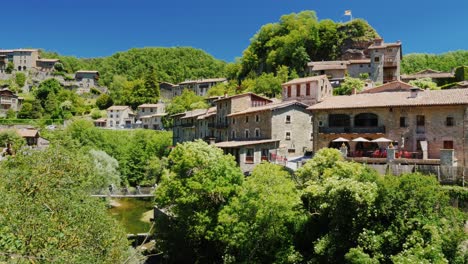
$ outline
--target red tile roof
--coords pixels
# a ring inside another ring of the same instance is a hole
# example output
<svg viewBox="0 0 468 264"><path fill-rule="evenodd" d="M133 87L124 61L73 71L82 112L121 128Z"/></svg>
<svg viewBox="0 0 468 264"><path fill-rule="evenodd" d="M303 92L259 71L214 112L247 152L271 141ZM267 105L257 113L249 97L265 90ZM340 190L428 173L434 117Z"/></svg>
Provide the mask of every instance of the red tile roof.
<svg viewBox="0 0 468 264"><path fill-rule="evenodd" d="M292 105L299 105L305 108L307 107L307 105L302 103L295 100L290 101L276 103L273 103L261 106L255 107L250 107L242 111L237 112L229 114L228 116L234 116L257 112L266 111L283 108Z"/></svg>
<svg viewBox="0 0 468 264"><path fill-rule="evenodd" d="M216 143L215 146L221 148L226 148L237 147L255 145L269 143L275 142L279 142L281 140L271 139L267 139L265 140L261 140L241 141L227 141Z"/></svg>
<svg viewBox="0 0 468 264"><path fill-rule="evenodd" d="M282 84L282 86L286 86L287 85L303 83L308 82L316 81L324 79L327 79L327 76L325 75L321 75L319 76L307 77L294 79L285 83Z"/></svg>
<svg viewBox="0 0 468 264"><path fill-rule="evenodd" d="M393 81L379 86L362 91L361 93L371 93L388 92L405 91L409 91L412 87L412 86L404 82L398 81Z"/></svg>

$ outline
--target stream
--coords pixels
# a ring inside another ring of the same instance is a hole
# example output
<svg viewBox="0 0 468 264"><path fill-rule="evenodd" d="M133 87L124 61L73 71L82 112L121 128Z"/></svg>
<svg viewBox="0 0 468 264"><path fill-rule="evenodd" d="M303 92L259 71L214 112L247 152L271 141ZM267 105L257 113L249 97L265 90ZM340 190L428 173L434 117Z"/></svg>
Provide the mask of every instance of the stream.
<svg viewBox="0 0 468 264"><path fill-rule="evenodd" d="M141 198L137 199L133 198L114 198L113 200L120 205L119 206L110 208L109 210L113 217L119 221L124 227L127 233L131 234L144 233L148 232L151 225L149 221L143 221L143 216L147 211L152 211L154 202L153 204L152 198ZM151 215L152 218L152 212Z"/></svg>

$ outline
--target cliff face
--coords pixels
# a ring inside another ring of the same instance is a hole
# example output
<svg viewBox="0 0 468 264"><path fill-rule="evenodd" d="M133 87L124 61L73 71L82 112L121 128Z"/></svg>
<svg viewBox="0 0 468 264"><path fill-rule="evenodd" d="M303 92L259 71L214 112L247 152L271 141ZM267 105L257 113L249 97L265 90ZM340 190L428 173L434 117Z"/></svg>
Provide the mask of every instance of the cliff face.
<svg viewBox="0 0 468 264"><path fill-rule="evenodd" d="M364 59L368 57L368 53L367 49L372 43L375 38L380 38L380 37L374 28L371 27L365 20L359 19L354 20L340 25L338 29L338 34L340 34L342 42L340 43L340 47L341 59L345 60L354 59Z"/></svg>

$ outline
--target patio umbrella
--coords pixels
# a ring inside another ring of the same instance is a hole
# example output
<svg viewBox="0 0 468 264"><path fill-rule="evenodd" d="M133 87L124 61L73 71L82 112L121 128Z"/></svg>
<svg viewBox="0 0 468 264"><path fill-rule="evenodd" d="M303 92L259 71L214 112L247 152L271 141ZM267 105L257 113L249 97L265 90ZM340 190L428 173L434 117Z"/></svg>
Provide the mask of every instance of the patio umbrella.
<svg viewBox="0 0 468 264"><path fill-rule="evenodd" d="M394 142L391 140L383 137L379 137L381 138L378 138L371 141L374 142L381 143L379 142L385 143Z"/></svg>
<svg viewBox="0 0 468 264"><path fill-rule="evenodd" d="M354 142L370 142L370 141L362 137L359 137L352 140Z"/></svg>
<svg viewBox="0 0 468 264"><path fill-rule="evenodd" d="M337 138L331 141L334 142L349 142L349 140L341 137Z"/></svg>

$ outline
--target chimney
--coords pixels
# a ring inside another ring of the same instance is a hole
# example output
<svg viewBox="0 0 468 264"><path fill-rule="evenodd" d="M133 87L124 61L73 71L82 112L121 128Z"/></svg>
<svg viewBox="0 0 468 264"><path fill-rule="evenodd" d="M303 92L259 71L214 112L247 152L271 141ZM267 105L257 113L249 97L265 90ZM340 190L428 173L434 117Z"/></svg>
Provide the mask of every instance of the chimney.
<svg viewBox="0 0 468 264"><path fill-rule="evenodd" d="M417 97L419 92L421 89L417 87L412 87L410 90L410 98L415 98Z"/></svg>
<svg viewBox="0 0 468 264"><path fill-rule="evenodd" d="M381 38L375 38L374 41L374 45L377 46L381 46L383 43L383 39Z"/></svg>
<svg viewBox="0 0 468 264"><path fill-rule="evenodd" d="M216 138L212 137L210 138L209 139L209 145L215 145Z"/></svg>

